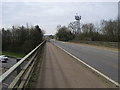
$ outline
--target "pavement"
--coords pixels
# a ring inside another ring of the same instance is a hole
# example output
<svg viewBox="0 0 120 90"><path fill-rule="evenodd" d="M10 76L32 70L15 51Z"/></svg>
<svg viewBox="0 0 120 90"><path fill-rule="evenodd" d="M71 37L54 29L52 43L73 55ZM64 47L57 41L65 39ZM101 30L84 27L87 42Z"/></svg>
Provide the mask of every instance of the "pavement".
<svg viewBox="0 0 120 90"><path fill-rule="evenodd" d="M36 88L106 88L111 87L110 85L101 79L96 75L92 72L83 66L80 62L76 60L66 53L51 43L47 42L46 45L45 53L44 57L40 70L36 84Z"/></svg>
<svg viewBox="0 0 120 90"><path fill-rule="evenodd" d="M87 45L74 44L63 42L57 41L53 40L55 41L51 41L51 42L60 47L64 49L81 60L88 64L94 68L101 72L115 81L118 82L118 70L120 73L120 68L118 68L118 51L116 51L105 49L93 47L91 47Z"/></svg>

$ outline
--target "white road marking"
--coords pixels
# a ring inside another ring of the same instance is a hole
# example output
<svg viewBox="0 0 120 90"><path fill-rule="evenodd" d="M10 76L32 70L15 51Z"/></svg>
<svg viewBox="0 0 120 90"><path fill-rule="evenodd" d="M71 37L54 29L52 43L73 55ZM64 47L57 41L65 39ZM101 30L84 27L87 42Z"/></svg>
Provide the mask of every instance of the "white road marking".
<svg viewBox="0 0 120 90"><path fill-rule="evenodd" d="M58 46L54 44L56 46L65 52L69 55L71 56L82 63L83 64L85 65L97 73L103 77L107 80L119 87L120 87L120 84L110 78L96 69L84 62L78 58L67 51L59 46Z"/></svg>

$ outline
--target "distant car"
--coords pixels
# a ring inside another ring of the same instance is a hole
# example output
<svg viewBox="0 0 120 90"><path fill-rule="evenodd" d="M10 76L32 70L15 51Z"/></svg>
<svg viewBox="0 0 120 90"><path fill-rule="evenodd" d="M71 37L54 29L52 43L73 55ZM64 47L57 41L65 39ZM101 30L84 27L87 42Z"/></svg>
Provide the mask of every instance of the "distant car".
<svg viewBox="0 0 120 90"><path fill-rule="evenodd" d="M4 63L6 63L8 59L9 58L4 55L0 55L0 61Z"/></svg>

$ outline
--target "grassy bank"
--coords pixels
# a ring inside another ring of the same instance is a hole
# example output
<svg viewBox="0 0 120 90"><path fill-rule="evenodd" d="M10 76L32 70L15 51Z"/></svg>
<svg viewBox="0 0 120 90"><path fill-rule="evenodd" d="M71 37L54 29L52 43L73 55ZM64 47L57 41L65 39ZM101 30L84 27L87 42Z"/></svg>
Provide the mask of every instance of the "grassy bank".
<svg viewBox="0 0 120 90"><path fill-rule="evenodd" d="M4 51L3 50L2 54L5 55L14 57L21 58L25 55L21 53L8 52Z"/></svg>
<svg viewBox="0 0 120 90"><path fill-rule="evenodd" d="M71 43L84 44L96 46L100 47L104 47L109 48L118 49L118 42L110 42L96 41L68 41Z"/></svg>

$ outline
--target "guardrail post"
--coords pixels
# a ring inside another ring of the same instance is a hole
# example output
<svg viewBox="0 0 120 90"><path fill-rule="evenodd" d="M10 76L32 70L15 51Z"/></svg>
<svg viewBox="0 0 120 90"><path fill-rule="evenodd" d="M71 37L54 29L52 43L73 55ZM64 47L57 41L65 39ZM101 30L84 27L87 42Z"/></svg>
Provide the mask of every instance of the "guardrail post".
<svg viewBox="0 0 120 90"><path fill-rule="evenodd" d="M19 74L21 70L21 66L19 65L16 70L17 72L17 76ZM16 86L18 87L21 81L21 79L20 79L17 84ZM16 62L18 62L22 59L20 58L18 58L17 57Z"/></svg>
<svg viewBox="0 0 120 90"><path fill-rule="evenodd" d="M17 71L17 73L18 75L21 69L21 66L18 66ZM17 62L21 60L21 58L17 58L16 61Z"/></svg>

